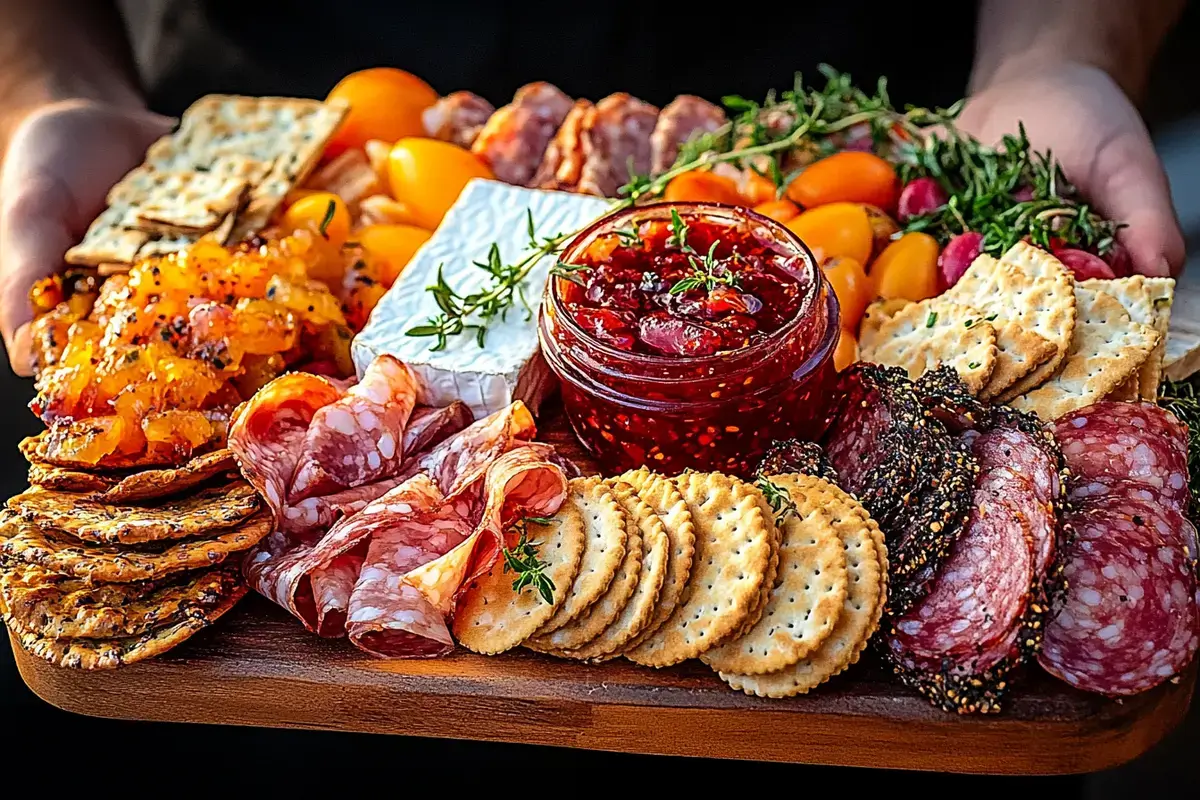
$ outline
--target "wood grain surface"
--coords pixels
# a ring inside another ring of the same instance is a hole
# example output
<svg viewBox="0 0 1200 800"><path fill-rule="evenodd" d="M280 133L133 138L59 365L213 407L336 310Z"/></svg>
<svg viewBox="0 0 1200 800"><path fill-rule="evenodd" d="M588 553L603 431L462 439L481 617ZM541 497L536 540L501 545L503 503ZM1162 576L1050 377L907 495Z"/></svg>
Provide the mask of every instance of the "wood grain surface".
<svg viewBox="0 0 1200 800"><path fill-rule="evenodd" d="M959 717L936 710L916 694L900 686L869 651L862 663L807 696L784 700L759 699L734 692L698 661L658 671L622 662L583 666L521 651L490 658L462 652L440 659L383 661L366 656L341 639L320 639L266 599L253 595L211 629L154 661L112 671L85 673L55 668L26 654L13 642L18 668L29 687L47 702L71 712L109 718L369 732L552 745L613 751L952 772L1031 775L1091 772L1126 762L1145 752L1185 717L1197 675L1195 666L1174 682L1121 703L1079 692L1030 667L998 717ZM590 468L558 414L550 408L540 438L558 443Z"/></svg>

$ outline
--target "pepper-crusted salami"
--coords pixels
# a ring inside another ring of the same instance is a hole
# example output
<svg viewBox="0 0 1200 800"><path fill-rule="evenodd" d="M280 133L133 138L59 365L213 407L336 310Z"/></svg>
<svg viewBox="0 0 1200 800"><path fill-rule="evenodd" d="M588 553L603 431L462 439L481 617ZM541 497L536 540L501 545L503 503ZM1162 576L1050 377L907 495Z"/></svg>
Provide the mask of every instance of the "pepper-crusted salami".
<svg viewBox="0 0 1200 800"><path fill-rule="evenodd" d="M359 382L348 389L344 396L317 411L307 429L300 460L295 471L288 498L291 503L310 496L366 484L395 473L403 457L404 430L415 407L417 391L416 377L409 368L393 356L382 355L372 361Z"/></svg>
<svg viewBox="0 0 1200 800"><path fill-rule="evenodd" d="M661 110L651 136L651 175L658 175L670 168L675 163L681 145L699 136L717 131L727 120L725 110L702 98L691 95L680 95Z"/></svg>
<svg viewBox="0 0 1200 800"><path fill-rule="evenodd" d="M552 139L573 106L573 101L555 86L544 82L536 82L521 87L516 93L512 102L493 113L471 145L472 152L491 168L498 179L519 186L530 184Z"/></svg>
<svg viewBox="0 0 1200 800"><path fill-rule="evenodd" d="M796 473L818 477L838 485L838 476L820 446L814 443L792 439L774 442L764 456L758 468L758 475L773 475Z"/></svg>

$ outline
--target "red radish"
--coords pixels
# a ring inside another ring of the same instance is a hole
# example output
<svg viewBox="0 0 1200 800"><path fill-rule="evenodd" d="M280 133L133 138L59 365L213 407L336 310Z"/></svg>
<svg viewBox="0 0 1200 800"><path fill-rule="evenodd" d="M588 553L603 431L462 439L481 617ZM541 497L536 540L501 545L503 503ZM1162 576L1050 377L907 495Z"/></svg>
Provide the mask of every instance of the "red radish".
<svg viewBox="0 0 1200 800"><path fill-rule="evenodd" d="M1034 196L1033 188L1027 185L1024 185L1017 188L1012 194L1013 200L1017 202L1026 202L1032 200Z"/></svg>
<svg viewBox="0 0 1200 800"><path fill-rule="evenodd" d="M967 231L952 238L943 249L938 260L938 274L939 292L943 292L955 285L972 263L982 253L983 234L973 231Z"/></svg>
<svg viewBox="0 0 1200 800"><path fill-rule="evenodd" d="M1054 255L1066 266L1071 270L1077 280L1097 279L1111 279L1116 277L1114 270L1100 257L1086 251L1074 248L1061 248L1054 251Z"/></svg>
<svg viewBox="0 0 1200 800"><path fill-rule="evenodd" d="M1103 257L1112 270L1116 277L1127 277L1133 273L1131 258L1127 249L1120 242L1114 242L1109 250Z"/></svg>
<svg viewBox="0 0 1200 800"><path fill-rule="evenodd" d="M932 177L923 177L913 180L904 186L899 196L898 205L898 220L902 223L907 222L910 218L930 213L945 204L948 200L947 194L940 184Z"/></svg>

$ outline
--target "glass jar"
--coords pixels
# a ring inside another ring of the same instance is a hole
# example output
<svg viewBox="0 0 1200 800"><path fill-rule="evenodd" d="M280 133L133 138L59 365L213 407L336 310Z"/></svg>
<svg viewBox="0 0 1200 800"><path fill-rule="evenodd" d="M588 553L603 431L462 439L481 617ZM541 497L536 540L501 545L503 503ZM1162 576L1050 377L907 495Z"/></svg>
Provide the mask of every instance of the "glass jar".
<svg viewBox="0 0 1200 800"><path fill-rule="evenodd" d="M601 340L578 324L563 295L574 290L565 276L549 279L538 328L543 355L561 383L565 414L580 442L606 469L615 472L645 466L670 476L689 468L750 476L773 439L792 437L817 439L827 425L828 401L835 374L831 358L839 336L839 312L836 297L807 247L787 228L747 209L716 204L662 203L620 211L598 221L570 242L560 257L560 264L585 264L594 244L629 232L682 223L724 228L731 242L745 241L776 258L785 257L789 272L800 282L798 308L775 330L737 349L705 355L668 355L630 351ZM613 246L594 248L607 253Z"/></svg>

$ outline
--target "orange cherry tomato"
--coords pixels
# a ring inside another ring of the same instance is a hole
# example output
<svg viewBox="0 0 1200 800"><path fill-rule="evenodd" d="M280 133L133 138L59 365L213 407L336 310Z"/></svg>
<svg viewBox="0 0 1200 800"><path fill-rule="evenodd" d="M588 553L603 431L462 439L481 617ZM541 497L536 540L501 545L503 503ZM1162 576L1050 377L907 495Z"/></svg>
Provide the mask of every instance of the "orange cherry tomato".
<svg viewBox="0 0 1200 800"><path fill-rule="evenodd" d="M417 251L431 236L430 231L410 225L394 224L379 224L365 227L357 232L356 239L369 254L376 258L381 268L379 279L386 286L390 287Z"/></svg>
<svg viewBox="0 0 1200 800"><path fill-rule="evenodd" d="M493 173L471 152L448 142L421 138L404 138L395 143L389 156L389 181L393 196L408 207L419 226L431 231L438 226L446 212L454 204L465 185L473 178L495 179Z"/></svg>
<svg viewBox="0 0 1200 800"><path fill-rule="evenodd" d="M772 200L753 206L754 211L779 223L784 224L796 217L799 213L798 207L788 199L780 199Z"/></svg>
<svg viewBox="0 0 1200 800"><path fill-rule="evenodd" d="M851 257L861 265L869 260L873 244L873 236L870 221L862 205L848 202L830 204L806 211L785 223L813 252L819 264L836 257Z"/></svg>
<svg viewBox="0 0 1200 800"><path fill-rule="evenodd" d="M843 327L840 331L839 338L833 356L833 361L835 369L840 372L859 360L859 352L857 340L854 334Z"/></svg>
<svg viewBox="0 0 1200 800"><path fill-rule="evenodd" d="M285 210L282 220L282 227L288 233L298 230L309 230L320 235L336 247L340 247L348 238L351 225L351 216L344 202L337 195L327 192L315 192L300 198Z"/></svg>
<svg viewBox="0 0 1200 800"><path fill-rule="evenodd" d="M838 202L868 203L885 209L893 208L898 192L898 180L891 163L871 153L852 151L845 151L829 156L810 165L790 183L787 189L787 197L807 209Z"/></svg>
<svg viewBox="0 0 1200 800"><path fill-rule="evenodd" d="M898 223L890 216L880 208L867 204L863 205L871 225L873 236L873 242L872 257L876 257L892 242L893 238L900 230Z"/></svg>
<svg viewBox="0 0 1200 800"><path fill-rule="evenodd" d="M937 282L939 248L936 240L930 235L918 231L904 235L887 246L871 265L870 276L877 296L887 299L903 299L911 301L920 301L934 296L938 293Z"/></svg>
<svg viewBox="0 0 1200 800"><path fill-rule="evenodd" d="M706 171L694 170L682 174L672 179L664 189L663 200L669 202L711 202L735 205L741 205L743 201L736 184L732 179Z"/></svg>
<svg viewBox="0 0 1200 800"><path fill-rule="evenodd" d="M361 148L370 138L392 143L403 137L425 135L421 114L439 98L437 92L424 81L405 71L388 67L378 67L355 72L342 79L327 96L328 101L339 100L347 102L351 108L326 147L325 155L328 159L350 148Z"/></svg>
<svg viewBox="0 0 1200 800"><path fill-rule="evenodd" d="M744 173L744 177L739 186L739 190L746 205L755 206L775 201L777 196L777 188L773 180L748 168Z"/></svg>
<svg viewBox="0 0 1200 800"><path fill-rule="evenodd" d="M848 257L835 257L824 264L822 268L827 279L830 283L838 300L841 316L841 327L850 330L856 330L867 305L871 301L872 287L860 262Z"/></svg>

